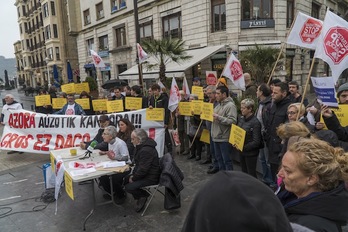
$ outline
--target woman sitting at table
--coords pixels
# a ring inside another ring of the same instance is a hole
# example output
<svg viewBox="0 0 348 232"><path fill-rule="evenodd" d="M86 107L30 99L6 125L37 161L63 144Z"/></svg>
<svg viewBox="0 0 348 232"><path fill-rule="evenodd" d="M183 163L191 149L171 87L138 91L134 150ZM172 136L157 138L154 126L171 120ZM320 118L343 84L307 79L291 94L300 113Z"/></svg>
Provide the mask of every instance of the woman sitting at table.
<svg viewBox="0 0 348 232"><path fill-rule="evenodd" d="M278 194L278 196L282 203L290 221L304 226L315 231L327 231L334 232L342 231L341 226L346 224L348 217L348 192L344 182L348 182L348 157L344 152L342 148L334 148L327 143L317 139L297 138L289 147L282 160L282 164L278 176L282 181L285 189Z"/></svg>
<svg viewBox="0 0 348 232"><path fill-rule="evenodd" d="M134 126L128 119L123 118L118 121L118 128L119 130L117 134L117 137L123 140L127 145L130 157L130 160L133 161L134 150L134 146L131 141L131 134L134 129L135 129Z"/></svg>
<svg viewBox="0 0 348 232"><path fill-rule="evenodd" d="M117 138L117 132L115 126L107 126L104 130L102 135L104 142L108 143L108 151L100 151L100 155L107 155L111 160L124 161L127 163L130 163L130 159L128 150L127 146L125 142L119 138ZM111 177L106 175L99 178L100 184L103 188L108 194L104 194L103 196L106 200L111 198L111 193L110 178L112 178L112 182L114 194L115 199L114 200L116 204L123 204L126 198L126 194L122 187L123 182L123 178L129 174L130 170L125 172L112 175Z"/></svg>

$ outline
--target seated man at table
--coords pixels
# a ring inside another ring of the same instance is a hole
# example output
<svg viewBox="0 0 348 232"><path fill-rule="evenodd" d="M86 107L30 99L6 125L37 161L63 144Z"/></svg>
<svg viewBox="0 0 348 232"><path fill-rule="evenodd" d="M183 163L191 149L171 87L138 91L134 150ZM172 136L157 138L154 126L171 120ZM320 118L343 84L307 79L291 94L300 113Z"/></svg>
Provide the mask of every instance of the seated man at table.
<svg viewBox="0 0 348 232"><path fill-rule="evenodd" d="M115 126L107 126L104 130L102 136L104 140L108 145L108 151L100 151L100 155L107 155L111 160L124 161L127 163L130 163L130 158L128 150L126 143L122 140L116 137L117 133ZM112 180L112 184L115 204L123 204L126 199L126 194L122 187L124 177L130 173L130 170L120 173L114 174L111 176ZM103 197L110 200L111 196L110 176L105 175L99 178L100 184L103 188L108 194L104 194Z"/></svg>
<svg viewBox="0 0 348 232"><path fill-rule="evenodd" d="M104 140L102 136L103 133L105 128L108 126L114 126L107 115L100 115L98 122L99 120L100 127L97 134L91 141L87 142L81 142L80 145L81 149L82 149L86 150L89 145L90 145L92 141L96 141L97 143L96 147L94 147L94 149L98 149L102 151L107 151L108 149L108 145Z"/></svg>
<svg viewBox="0 0 348 232"><path fill-rule="evenodd" d="M160 183L159 182L160 172L160 167L158 155L156 148L157 143L153 139L149 138L146 131L142 129L135 129L131 135L131 140L135 148L134 160L135 164L134 170L130 176L126 178L125 182L126 182L125 188L127 192L132 194L135 200L137 200L136 207L136 212L140 212L144 207L146 203L149 194L141 188L143 187Z"/></svg>

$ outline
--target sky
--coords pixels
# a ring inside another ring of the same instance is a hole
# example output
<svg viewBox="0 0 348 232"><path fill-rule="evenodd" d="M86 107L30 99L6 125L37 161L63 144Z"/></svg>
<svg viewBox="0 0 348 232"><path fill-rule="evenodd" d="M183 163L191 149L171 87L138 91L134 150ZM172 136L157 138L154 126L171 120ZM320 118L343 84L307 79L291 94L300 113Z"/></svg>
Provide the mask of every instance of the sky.
<svg viewBox="0 0 348 232"><path fill-rule="evenodd" d="M20 39L18 22L17 21L17 10L15 6L14 7L15 0L0 0L0 56L4 56L6 58L13 58L15 57L14 52L14 48L13 44Z"/></svg>

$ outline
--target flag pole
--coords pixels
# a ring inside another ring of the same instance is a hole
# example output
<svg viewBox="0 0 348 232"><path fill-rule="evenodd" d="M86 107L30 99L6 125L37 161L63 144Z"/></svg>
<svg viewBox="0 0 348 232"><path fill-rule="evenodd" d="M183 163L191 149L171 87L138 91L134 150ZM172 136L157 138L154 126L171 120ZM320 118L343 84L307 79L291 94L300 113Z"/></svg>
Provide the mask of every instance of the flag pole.
<svg viewBox="0 0 348 232"><path fill-rule="evenodd" d="M190 148L191 148L196 138L202 124L202 122L205 120L201 120L196 132L194 137L189 147Z"/></svg>
<svg viewBox="0 0 348 232"><path fill-rule="evenodd" d="M309 71L305 86L302 96L301 102L299 110L297 114L296 121L299 119L300 112L304 101L307 90L307 89L309 82L310 78L314 65L315 61L315 57L313 57L312 60L311 66Z"/></svg>
<svg viewBox="0 0 348 232"><path fill-rule="evenodd" d="M286 43L285 41L282 45L276 61L269 77L267 83L268 86L270 82L275 71L275 70L280 58ZM294 25L294 23L297 17L298 13L297 11L297 14L295 18L293 20L291 25L289 29L289 32L291 32L292 29ZM286 37L286 42L288 38L288 37L290 33L289 33L288 33Z"/></svg>

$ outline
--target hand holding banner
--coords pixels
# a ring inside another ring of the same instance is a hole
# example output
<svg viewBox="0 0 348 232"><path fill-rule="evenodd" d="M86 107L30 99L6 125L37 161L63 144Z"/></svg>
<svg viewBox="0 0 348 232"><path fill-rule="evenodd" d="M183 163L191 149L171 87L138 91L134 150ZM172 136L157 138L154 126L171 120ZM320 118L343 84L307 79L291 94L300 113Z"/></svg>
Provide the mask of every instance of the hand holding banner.
<svg viewBox="0 0 348 232"><path fill-rule="evenodd" d="M151 108L153 109L147 108L146 111L146 120L153 121L164 121L164 109L162 108Z"/></svg>
<svg viewBox="0 0 348 232"><path fill-rule="evenodd" d="M202 108L201 119L204 120L205 120L213 122L213 103L209 103L203 102L202 104Z"/></svg>
<svg viewBox="0 0 348 232"><path fill-rule="evenodd" d="M201 100L192 100L191 103L191 111L192 111L194 115L200 115L202 113L202 109L203 103Z"/></svg>
<svg viewBox="0 0 348 232"><path fill-rule="evenodd" d="M36 96L35 97L35 105L38 106L51 105L52 103L51 104L51 99L50 95L38 95Z"/></svg>
<svg viewBox="0 0 348 232"><path fill-rule="evenodd" d="M192 116L191 103L192 102L179 102L179 111L180 115L185 116Z"/></svg>
<svg viewBox="0 0 348 232"><path fill-rule="evenodd" d="M107 105L107 112L109 113L118 112L122 112L124 111L123 100L113 100L111 101L106 101Z"/></svg>
<svg viewBox="0 0 348 232"><path fill-rule="evenodd" d="M92 104L94 112L95 111L106 111L107 109L107 99L95 99L97 100L92 100Z"/></svg>
<svg viewBox="0 0 348 232"><path fill-rule="evenodd" d="M230 135L229 142L230 143L239 150L242 151L243 151L244 143L245 139L246 131L240 127L234 124L232 124L231 129Z"/></svg>
<svg viewBox="0 0 348 232"><path fill-rule="evenodd" d="M125 100L125 108L128 110L135 110L142 109L142 98L138 97L126 97Z"/></svg>

